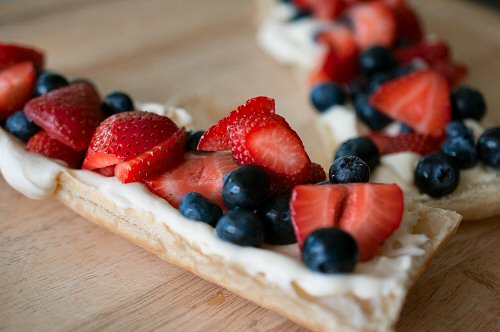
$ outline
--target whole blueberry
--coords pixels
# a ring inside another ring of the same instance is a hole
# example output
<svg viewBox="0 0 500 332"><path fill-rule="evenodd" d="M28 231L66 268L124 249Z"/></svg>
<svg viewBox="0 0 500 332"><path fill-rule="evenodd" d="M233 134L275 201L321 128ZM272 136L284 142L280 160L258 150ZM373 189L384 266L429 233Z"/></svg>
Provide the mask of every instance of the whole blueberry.
<svg viewBox="0 0 500 332"><path fill-rule="evenodd" d="M413 133L415 132L414 129L407 125L403 123L401 123L399 132L402 133Z"/></svg>
<svg viewBox="0 0 500 332"><path fill-rule="evenodd" d="M495 168L500 169L500 127L494 127L486 130L479 138L477 146L478 155L486 165Z"/></svg>
<svg viewBox="0 0 500 332"><path fill-rule="evenodd" d="M417 70L414 66L408 65L409 66L404 66L395 68L392 72L393 77L395 78L399 78L410 74L416 71Z"/></svg>
<svg viewBox="0 0 500 332"><path fill-rule="evenodd" d="M191 151L196 151L197 149L198 144L205 131L189 131L188 134L187 142L185 148L186 150Z"/></svg>
<svg viewBox="0 0 500 332"><path fill-rule="evenodd" d="M328 82L315 86L312 91L310 97L311 101L314 106L319 112L323 112L335 105L342 105L345 100L345 94L341 86L333 82Z"/></svg>
<svg viewBox="0 0 500 332"><path fill-rule="evenodd" d="M415 172L415 183L421 193L425 193L433 197L441 197L452 193L458 186L460 178L460 171L458 166L454 160L445 154L437 152L438 153L432 153L422 158L417 165Z"/></svg>
<svg viewBox="0 0 500 332"><path fill-rule="evenodd" d="M335 155L335 159L344 156L349 155L356 156L362 159L370 168L371 171L377 166L379 162L380 156L377 146L370 139L363 137L356 137L358 138L353 138L346 141L339 147Z"/></svg>
<svg viewBox="0 0 500 332"><path fill-rule="evenodd" d="M27 141L41 129L26 117L23 111L19 111L7 118L5 125L8 132L25 142L29 142Z"/></svg>
<svg viewBox="0 0 500 332"><path fill-rule="evenodd" d="M392 71L397 65L396 60L391 50L387 48L378 46L375 46L370 48L361 54L359 61L361 70L367 75L370 76L376 73Z"/></svg>
<svg viewBox="0 0 500 332"><path fill-rule="evenodd" d="M334 161L330 168L329 172L329 176L330 182L334 184L340 183L365 183L369 182L370 173L370 169L366 163L359 157L347 155L347 156L340 157Z"/></svg>
<svg viewBox="0 0 500 332"><path fill-rule="evenodd" d="M270 197L258 212L264 224L265 232L265 242L274 245L281 245L296 243L296 238L293 226L292 226L289 202L290 204L291 193L280 193L282 194L277 194Z"/></svg>
<svg viewBox="0 0 500 332"><path fill-rule="evenodd" d="M305 265L313 271L323 273L349 273L353 271L359 259L359 248L354 238L348 233L338 228L325 228L323 229L318 229L308 236L304 244L302 255Z"/></svg>
<svg viewBox="0 0 500 332"><path fill-rule="evenodd" d="M135 108L134 104L130 96L123 92L118 91L108 94L105 98L103 104L103 108L106 114L111 115L119 113L133 111Z"/></svg>
<svg viewBox="0 0 500 332"><path fill-rule="evenodd" d="M474 143L474 134L472 130L468 127L461 121L457 120L454 120L448 124L446 131L447 137L450 138L462 137L467 139L472 143Z"/></svg>
<svg viewBox="0 0 500 332"><path fill-rule="evenodd" d="M184 196L180 203L180 210L181 214L190 219L197 221L199 221L215 226L217 222L221 217L223 213L221 207L216 204L202 195L195 192L191 192Z"/></svg>
<svg viewBox="0 0 500 332"><path fill-rule="evenodd" d="M445 142L442 147L442 151L447 155L454 159L458 165L462 169L467 169L471 168L475 166L477 162L477 154L475 145L473 141L468 138L460 136L448 138Z"/></svg>
<svg viewBox="0 0 500 332"><path fill-rule="evenodd" d="M221 240L242 246L252 246L257 247L261 245L264 237L264 227L262 221L254 212L239 208L230 211L220 218L216 227L216 233Z"/></svg>
<svg viewBox="0 0 500 332"><path fill-rule="evenodd" d="M477 120L481 120L484 116L486 112L487 108L485 100L481 93L477 90L467 86L463 86L457 88L452 91L451 99L452 109L452 117L455 119L464 119L468 118Z"/></svg>
<svg viewBox="0 0 500 332"><path fill-rule="evenodd" d="M40 96L57 89L68 86L69 84L66 78L56 73L49 72L45 72L40 74L36 82L34 96Z"/></svg>
<svg viewBox="0 0 500 332"><path fill-rule="evenodd" d="M350 81L347 87L349 97L354 100L366 92L368 88L369 82L366 76L362 75L360 75Z"/></svg>
<svg viewBox="0 0 500 332"><path fill-rule="evenodd" d="M395 78L392 73L382 72L381 73L377 73L372 76L370 80L369 87L369 88L371 92L375 92L380 87L384 84L394 79Z"/></svg>
<svg viewBox="0 0 500 332"><path fill-rule="evenodd" d="M270 189L270 179L266 172L257 166L253 165L246 165L232 172L225 177L222 194L222 197L225 205L230 209L238 207L254 210L258 208L267 200Z"/></svg>
<svg viewBox="0 0 500 332"><path fill-rule="evenodd" d="M364 94L360 95L356 98L354 106L355 106L356 115L371 129L377 131L381 130L391 123L392 119L388 117L384 114L375 108L370 104L370 95Z"/></svg>

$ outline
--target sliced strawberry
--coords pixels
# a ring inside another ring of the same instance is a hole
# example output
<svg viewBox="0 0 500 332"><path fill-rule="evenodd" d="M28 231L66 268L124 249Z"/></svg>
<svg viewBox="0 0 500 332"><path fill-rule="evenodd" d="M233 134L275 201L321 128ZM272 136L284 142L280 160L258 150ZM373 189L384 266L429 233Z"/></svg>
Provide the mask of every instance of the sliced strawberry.
<svg viewBox="0 0 500 332"><path fill-rule="evenodd" d="M76 151L65 145L61 143L57 140L50 137L45 131L41 130L41 131L34 135L28 142L26 148L29 151L35 153L40 154L49 158L64 161L69 167L74 168L79 168L81 164L84 155L84 151Z"/></svg>
<svg viewBox="0 0 500 332"><path fill-rule="evenodd" d="M416 59L420 59L431 65L437 62L447 61L448 62L450 58L450 51L449 47L445 42L441 41L425 41L421 43L414 46L408 47L399 48L395 50L395 55L397 60L402 64L407 64L411 62Z"/></svg>
<svg viewBox="0 0 500 332"><path fill-rule="evenodd" d="M92 170L112 166L121 162L130 160L137 157L162 143L172 135L177 132L178 128L173 121L169 118L147 112L139 111L119 113L110 117L100 124L93 136L82 168Z"/></svg>
<svg viewBox="0 0 500 332"><path fill-rule="evenodd" d="M263 97L256 97L249 100L244 104L240 106L226 117L221 120L215 125L213 126L202 136L198 145L198 150L205 151L221 151L230 150L229 140L227 132L227 128L236 121L249 115L256 113L271 114L275 114L275 103L274 99Z"/></svg>
<svg viewBox="0 0 500 332"><path fill-rule="evenodd" d="M239 165L230 152L191 152L185 154L184 161L175 168L165 172L158 177L147 179L145 183L149 190L168 201L173 207L178 208L181 200L187 194L191 192L198 192L223 207L222 196L223 178L227 174L237 169Z"/></svg>
<svg viewBox="0 0 500 332"><path fill-rule="evenodd" d="M0 120L5 119L15 112L21 109L24 105L32 96L36 80L36 73L35 68L31 62L21 62L23 63L16 64L0 72Z"/></svg>
<svg viewBox="0 0 500 332"><path fill-rule="evenodd" d="M46 94L31 100L25 105L24 110L27 117L41 127L53 138L74 149L79 151L86 150L88 147L95 129L104 118L104 114L101 108L101 103L99 94L92 85L85 83L79 83L52 91Z"/></svg>
<svg viewBox="0 0 500 332"><path fill-rule="evenodd" d="M94 171L104 176L108 177L112 177L114 176L115 168L116 165L112 165L106 167L95 169Z"/></svg>
<svg viewBox="0 0 500 332"><path fill-rule="evenodd" d="M396 22L397 40L407 42L414 43L418 43L422 40L423 36L423 30L422 25L419 18L413 9L409 7L405 0L384 0L384 3L388 5L391 9L394 15Z"/></svg>
<svg viewBox="0 0 500 332"><path fill-rule="evenodd" d="M375 92L370 101L372 106L394 119L398 120L408 125L419 133L438 137L442 135L447 125L451 121L450 88L446 79L438 73L431 70L425 70L416 72L398 79L389 81L383 85Z"/></svg>
<svg viewBox="0 0 500 332"><path fill-rule="evenodd" d="M311 170L310 183L317 183L326 180L326 174L322 166L316 163L312 163L311 166Z"/></svg>
<svg viewBox="0 0 500 332"><path fill-rule="evenodd" d="M347 195L347 189L343 186L338 186L302 185L294 188L290 203L291 216L293 225L300 249L302 247L306 238L314 231L321 228L334 227L338 227L338 222L341 216L344 201Z"/></svg>
<svg viewBox="0 0 500 332"><path fill-rule="evenodd" d="M359 47L364 50L373 46L378 46L391 47L395 41L396 33L396 20L390 8L381 1L372 1L368 2L361 2L351 7L347 12L347 16L352 22L354 29L354 38Z"/></svg>
<svg viewBox="0 0 500 332"><path fill-rule="evenodd" d="M13 65L21 62L30 61L35 66L36 70L41 70L44 65L44 54L40 51L36 49L24 46L11 44L0 44L0 70L5 69Z"/></svg>
<svg viewBox="0 0 500 332"><path fill-rule="evenodd" d="M348 4L346 0L310 0L311 2L312 11L315 17L320 20L327 21L332 21L340 17L347 8Z"/></svg>
<svg viewBox="0 0 500 332"><path fill-rule="evenodd" d="M446 77L449 83L453 87L459 85L463 81L467 75L468 71L467 67L461 64L451 63L447 61L435 61L431 66L432 69L438 72L445 77Z"/></svg>
<svg viewBox="0 0 500 332"><path fill-rule="evenodd" d="M441 140L435 137L421 134L403 133L396 136L390 136L386 134L378 132L372 132L367 137L373 141L382 155L407 151L418 153L422 155L426 155L432 152L438 151L440 150Z"/></svg>
<svg viewBox="0 0 500 332"><path fill-rule="evenodd" d="M185 129L181 128L171 135L165 140L157 145L134 158L120 163L115 166L115 176L123 183L140 182L149 177L153 177L167 170L172 168L182 160L183 153L187 138Z"/></svg>
<svg viewBox="0 0 500 332"><path fill-rule="evenodd" d="M377 250L393 232L397 230L401 224L404 212L404 196L402 191L396 184L351 184L346 186L349 192L348 197L344 205L344 210L339 223L339 227L351 234L356 240L360 249L360 261L368 261L375 255Z"/></svg>

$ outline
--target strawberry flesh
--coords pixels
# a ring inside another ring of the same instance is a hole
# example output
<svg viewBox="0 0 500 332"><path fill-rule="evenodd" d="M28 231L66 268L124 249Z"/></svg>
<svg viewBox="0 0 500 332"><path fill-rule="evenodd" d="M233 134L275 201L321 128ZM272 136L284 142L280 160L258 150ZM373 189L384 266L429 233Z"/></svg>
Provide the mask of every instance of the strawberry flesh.
<svg viewBox="0 0 500 332"><path fill-rule="evenodd" d="M372 132L366 137L373 141L377 147L381 155L409 151L417 153L421 155L426 155L432 152L440 151L441 140L435 137L427 135L408 133L402 133L396 136L390 136L384 133L376 132Z"/></svg>
<svg viewBox="0 0 500 332"><path fill-rule="evenodd" d="M81 164L84 155L84 151L76 151L65 145L61 143L57 140L50 137L45 131L41 130L41 131L34 135L28 142L26 148L28 151L42 155L52 159L60 160L66 163L69 167L74 168L79 168Z"/></svg>
<svg viewBox="0 0 500 332"><path fill-rule="evenodd" d="M31 62L21 62L10 67L0 72L0 120L5 119L23 107L26 102L30 99L33 93L36 81L36 72L35 68Z"/></svg>
<svg viewBox="0 0 500 332"><path fill-rule="evenodd" d="M31 62L34 66L37 71L41 70L44 65L44 55L41 51L28 47L19 45L9 44L0 44L0 70L5 69L15 64L27 61Z"/></svg>
<svg viewBox="0 0 500 332"><path fill-rule="evenodd" d="M446 43L441 41L429 42L423 42L414 46L399 48L395 50L395 56L399 63L404 65L409 63L416 59L420 59L431 65L436 62L447 61L447 63L450 59L450 51L449 47Z"/></svg>

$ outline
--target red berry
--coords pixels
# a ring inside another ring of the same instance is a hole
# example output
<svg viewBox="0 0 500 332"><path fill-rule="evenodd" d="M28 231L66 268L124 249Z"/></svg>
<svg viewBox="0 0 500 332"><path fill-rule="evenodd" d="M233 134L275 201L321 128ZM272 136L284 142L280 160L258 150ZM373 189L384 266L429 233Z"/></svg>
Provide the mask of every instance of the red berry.
<svg viewBox="0 0 500 332"><path fill-rule="evenodd" d="M311 166L311 170L310 183L316 183L321 182L326 180L326 174L322 166L316 163L312 163Z"/></svg>
<svg viewBox="0 0 500 332"><path fill-rule="evenodd" d="M448 61L450 60L450 51L449 47L445 42L439 41L432 42L428 41L425 41L421 43L414 46L399 48L395 50L395 55L397 60L402 64L407 64L416 59L420 59L424 61L430 65L434 64L435 62Z"/></svg>
<svg viewBox="0 0 500 332"><path fill-rule="evenodd" d="M424 35L422 25L419 18L413 9L407 5L406 1L402 0L384 0L384 3L390 7L394 15L396 22L396 30L397 40L414 43L417 43L421 41Z"/></svg>
<svg viewBox="0 0 500 332"><path fill-rule="evenodd" d="M435 61L431 66L431 68L439 73L445 77L446 77L449 83L453 87L459 85L467 75L468 71L467 67L461 64L451 63L447 61Z"/></svg>
<svg viewBox="0 0 500 332"><path fill-rule="evenodd" d="M340 17L345 10L348 6L347 0L310 0L313 13L316 18L320 20L327 21L332 21Z"/></svg>
<svg viewBox="0 0 500 332"><path fill-rule="evenodd" d="M396 136L390 136L386 134L378 132L372 132L367 137L375 143L381 155L394 153L408 151L418 153L422 155L426 155L432 152L438 151L440 150L441 140L435 137L421 134L403 133Z"/></svg>
<svg viewBox="0 0 500 332"><path fill-rule="evenodd" d="M5 69L13 65L21 62L30 61L34 66L37 70L41 70L44 65L44 55L41 51L31 48L25 46L9 44L0 44L0 70Z"/></svg>
<svg viewBox="0 0 500 332"><path fill-rule="evenodd" d="M31 62L21 62L23 63L16 64L0 72L0 120L5 119L22 108L27 101L31 98L36 81L36 73L35 68Z"/></svg>
<svg viewBox="0 0 500 332"><path fill-rule="evenodd" d="M50 137L45 131L41 130L41 131L34 135L28 142L26 148L29 151L35 153L40 154L49 158L64 161L69 167L74 168L79 168L81 164L84 155L84 151L76 151L65 145L61 143L57 140Z"/></svg>

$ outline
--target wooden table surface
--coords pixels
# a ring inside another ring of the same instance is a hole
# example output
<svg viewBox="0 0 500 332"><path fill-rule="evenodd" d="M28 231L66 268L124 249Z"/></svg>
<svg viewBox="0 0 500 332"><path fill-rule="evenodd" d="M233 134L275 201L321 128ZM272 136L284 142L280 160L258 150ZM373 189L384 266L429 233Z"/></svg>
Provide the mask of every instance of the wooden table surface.
<svg viewBox="0 0 500 332"><path fill-rule="evenodd" d="M195 95L211 98L212 105L193 105L200 127L206 127L218 117L248 98L258 95L267 95L277 98L279 112L285 115L302 136L315 159L326 164L311 124L314 114L306 101L306 92L287 70L266 56L256 45L253 2L246 0L186 0L180 1L150 0L146 1L126 0L28 0L22 1L0 1L0 40L34 44L48 52L48 67L72 77L87 77L96 82L103 94L119 89L129 92L136 100L157 101ZM272 330L297 331L302 329L279 315L259 307L193 275L170 265L134 245L87 222L54 200L32 201L15 192L0 177L0 330L19 331L161 330L192 331ZM458 233L410 292L398 326L400 331L500 331L500 218L495 219L462 225ZM424 18L428 30L445 37L452 45L455 56L471 67L470 83L485 93L490 109L488 120L500 124L500 15L469 3L452 0L426 0L413 2Z"/></svg>

